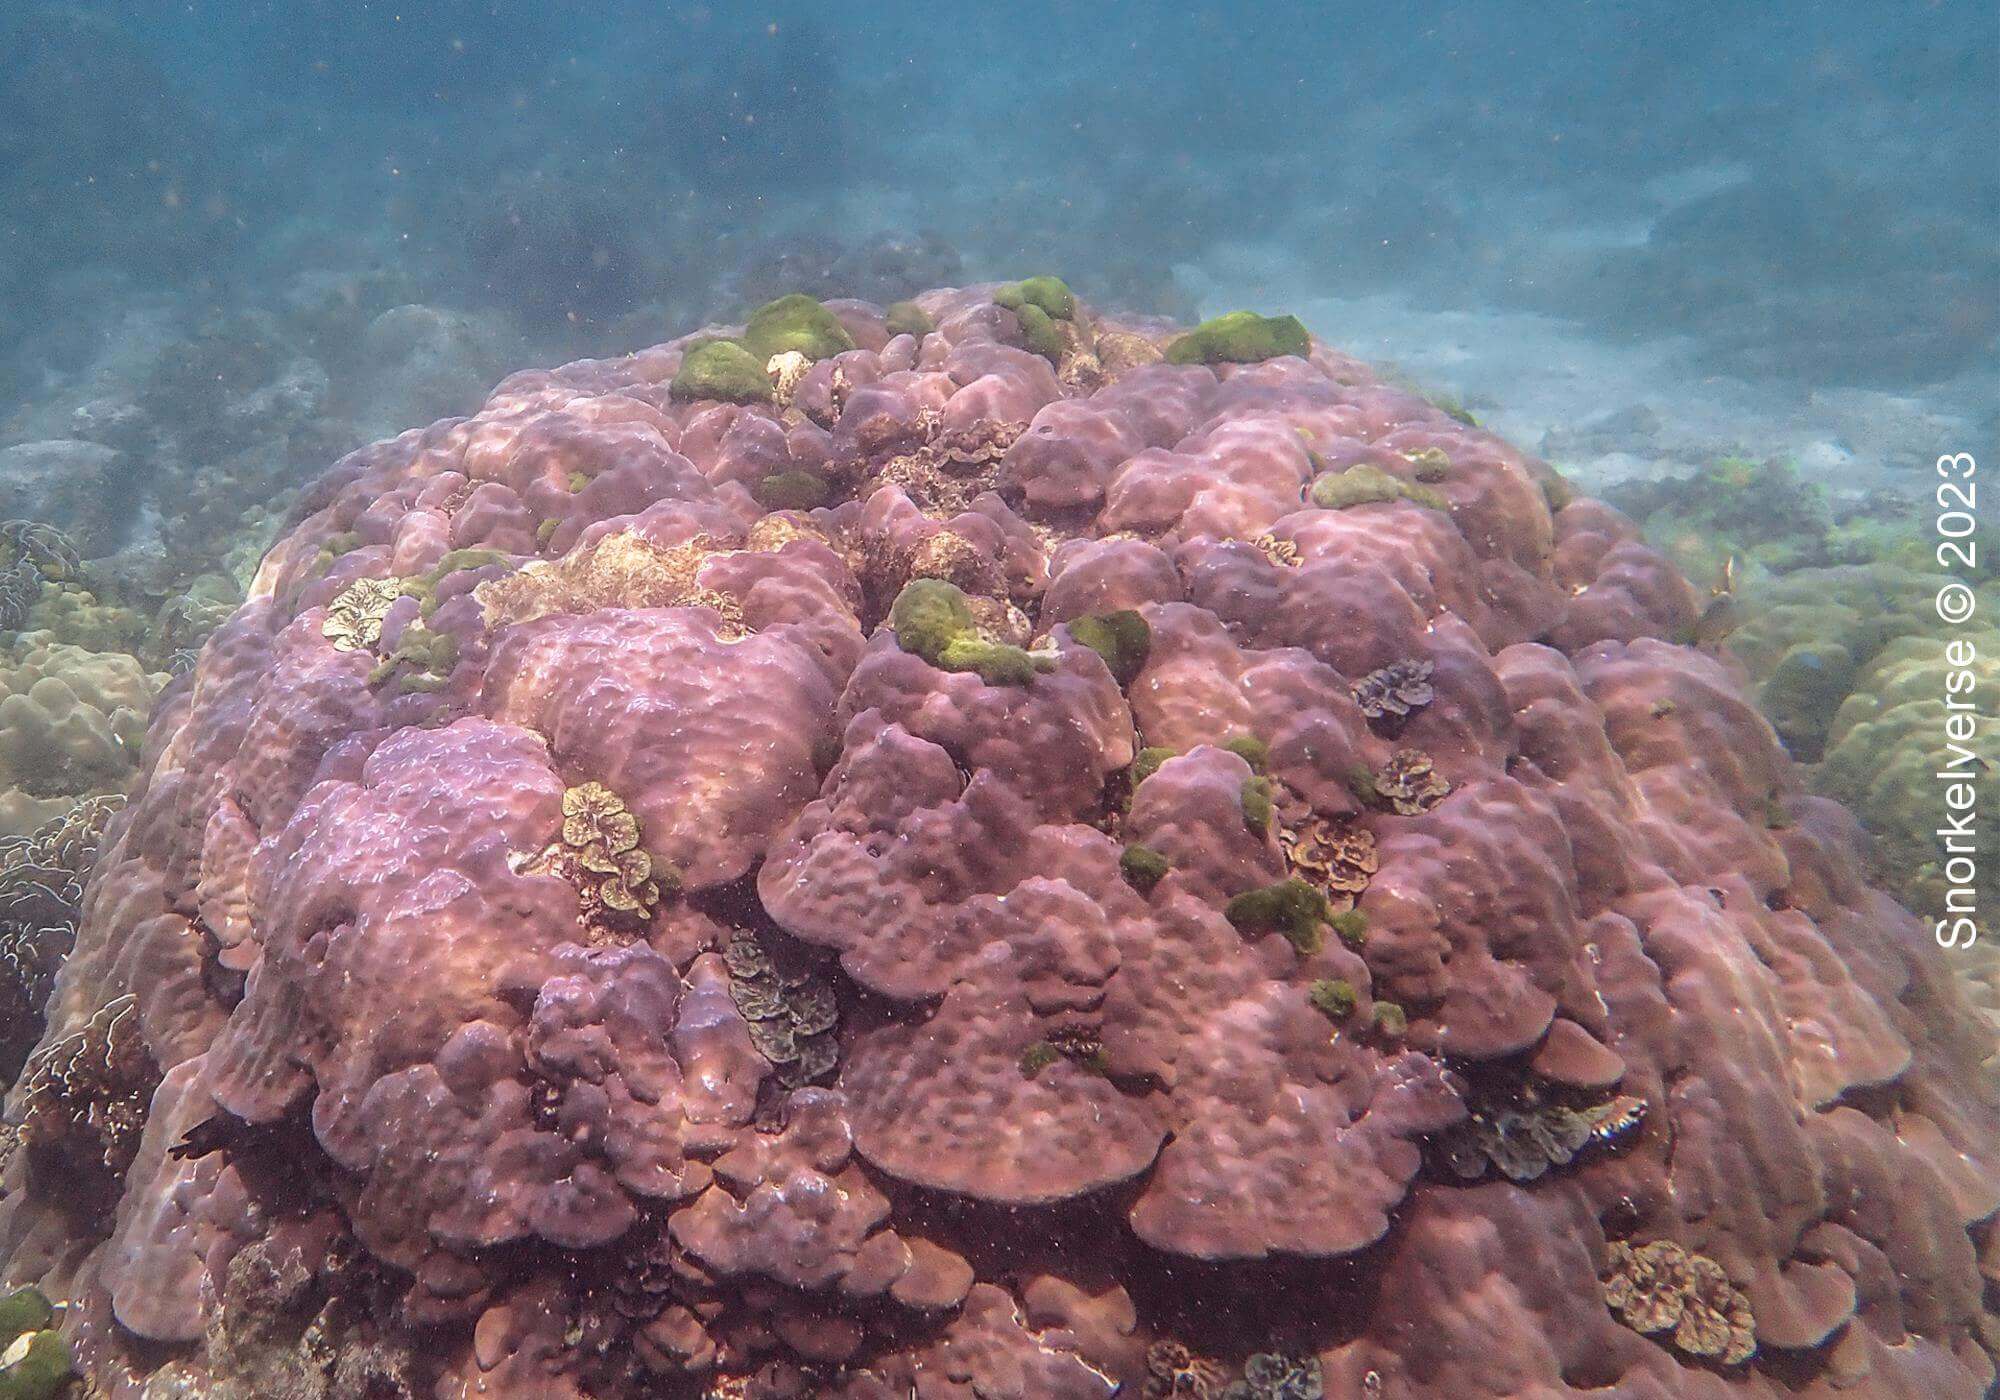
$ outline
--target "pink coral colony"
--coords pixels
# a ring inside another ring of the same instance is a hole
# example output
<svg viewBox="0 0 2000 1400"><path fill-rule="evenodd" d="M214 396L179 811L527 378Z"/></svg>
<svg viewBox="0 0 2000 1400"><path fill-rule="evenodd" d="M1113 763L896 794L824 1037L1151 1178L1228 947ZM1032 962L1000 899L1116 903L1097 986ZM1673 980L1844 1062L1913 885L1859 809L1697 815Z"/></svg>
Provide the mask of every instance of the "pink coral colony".
<svg viewBox="0 0 2000 1400"><path fill-rule="evenodd" d="M1863 879L1852 820L1810 796L1725 665L1686 644L1705 601L1611 509L1570 495L1546 467L1324 346L1258 359L1164 351L1172 332L1021 290L938 290L916 299L935 329L893 335L875 305L829 302L848 348L772 356L773 393L673 391L687 342L506 379L481 411L357 451L308 492L251 593L154 716L142 784L114 830L9 1118L22 1125L0 1203L9 1272L70 1300L78 1363L104 1394L1094 1400L1120 1393L1282 1393L1419 1397L1981 1396L1994 1379L2000 1120L1977 1024L1915 919Z"/></svg>

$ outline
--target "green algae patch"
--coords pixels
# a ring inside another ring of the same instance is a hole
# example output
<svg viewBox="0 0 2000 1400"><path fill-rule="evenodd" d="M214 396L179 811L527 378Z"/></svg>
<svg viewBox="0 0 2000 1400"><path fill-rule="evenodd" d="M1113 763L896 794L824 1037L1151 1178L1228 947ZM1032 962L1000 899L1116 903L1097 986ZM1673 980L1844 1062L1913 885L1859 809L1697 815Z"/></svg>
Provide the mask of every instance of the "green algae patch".
<svg viewBox="0 0 2000 1400"><path fill-rule="evenodd" d="M1054 319L1037 306L1028 303L1015 312L1021 329L1023 348L1052 361L1058 361L1066 348L1066 342Z"/></svg>
<svg viewBox="0 0 2000 1400"><path fill-rule="evenodd" d="M403 581L402 593L420 600L419 616L426 620L431 619L439 605L438 588L444 579L453 574L495 565L511 565L510 556L491 549L472 547L453 550L444 555L432 569Z"/></svg>
<svg viewBox="0 0 2000 1400"><path fill-rule="evenodd" d="M1019 312L1031 306L1053 320L1073 320L1076 302L1074 295L1063 280L1051 275L1039 275L1001 286L994 294L994 304Z"/></svg>
<svg viewBox="0 0 2000 1400"><path fill-rule="evenodd" d="M1139 612L1127 609L1105 614L1080 616L1068 624L1071 636L1078 642L1095 651L1102 657L1121 689L1128 687L1143 669L1149 656L1151 637L1149 625Z"/></svg>
<svg viewBox="0 0 2000 1400"><path fill-rule="evenodd" d="M0 1400L49 1400L61 1393L74 1374L72 1357L66 1342L51 1328L56 1318L53 1307L39 1290L24 1287L0 1299Z"/></svg>
<svg viewBox="0 0 2000 1400"><path fill-rule="evenodd" d="M1331 916L1325 894L1301 880L1295 878L1243 893L1230 900L1225 908L1225 916L1233 927L1244 933L1281 932L1304 956L1316 953L1323 944L1322 927Z"/></svg>
<svg viewBox="0 0 2000 1400"><path fill-rule="evenodd" d="M1368 917L1360 908L1349 908L1332 916L1329 923L1344 944L1351 948L1358 949L1365 945L1368 928Z"/></svg>
<svg viewBox="0 0 2000 1400"><path fill-rule="evenodd" d="M1286 355L1305 357L1310 350L1310 338L1303 324L1294 316L1266 317L1250 311L1236 311L1205 321L1169 344L1164 359L1174 364L1256 363Z"/></svg>
<svg viewBox="0 0 2000 1400"><path fill-rule="evenodd" d="M1061 1057L1060 1053L1054 1045L1046 1041L1038 1041L1029 1045L1020 1055L1019 1068L1024 1078L1032 1080Z"/></svg>
<svg viewBox="0 0 2000 1400"><path fill-rule="evenodd" d="M10 1345L23 1334L40 1331L49 1327L54 1319L54 1310L44 1294L33 1288L23 1288L10 1293L0 1301L0 1350Z"/></svg>
<svg viewBox="0 0 2000 1400"><path fill-rule="evenodd" d="M1400 1038L1406 1034L1408 1025L1406 1012L1399 1004L1392 1002L1376 1002L1372 1011L1374 1029L1386 1038Z"/></svg>
<svg viewBox="0 0 2000 1400"><path fill-rule="evenodd" d="M1140 750L1130 768L1130 783L1134 790L1161 767L1167 760L1176 756L1175 749L1162 746L1151 746Z"/></svg>
<svg viewBox="0 0 2000 1400"><path fill-rule="evenodd" d="M976 673L989 684L1028 684L1036 673L1036 660L1020 647L990 641L979 636L966 596L953 585L937 579L917 579L906 585L892 606L889 621L899 646L943 670Z"/></svg>
<svg viewBox="0 0 2000 1400"><path fill-rule="evenodd" d="M827 481L808 471L795 469L769 475L760 480L753 492L755 499L768 510L810 510L824 505L831 494Z"/></svg>
<svg viewBox="0 0 2000 1400"><path fill-rule="evenodd" d="M990 685L1028 685L1036 673L1036 660L1020 647L989 641L974 635L956 637L944 647L936 664L947 671L976 673Z"/></svg>
<svg viewBox="0 0 2000 1400"><path fill-rule="evenodd" d="M1371 464L1361 463L1342 471L1323 474L1313 482L1310 492L1311 504L1326 509L1341 509L1367 504L1406 500L1428 509L1449 511L1449 503L1444 496L1430 487L1405 481Z"/></svg>
<svg viewBox="0 0 2000 1400"><path fill-rule="evenodd" d="M704 343L686 352L669 388L671 397L687 400L710 400L736 404L769 403L772 397L772 383L764 367L766 357L761 358L734 341L718 340Z"/></svg>
<svg viewBox="0 0 2000 1400"><path fill-rule="evenodd" d="M885 309L884 326L893 335L907 334L920 338L935 330L935 320L914 301L897 301Z"/></svg>
<svg viewBox="0 0 2000 1400"><path fill-rule="evenodd" d="M1308 999L1315 1008L1331 1020L1344 1021L1354 1013L1358 1002L1358 993L1350 982L1340 979L1321 979L1313 982L1308 989Z"/></svg>
<svg viewBox="0 0 2000 1400"><path fill-rule="evenodd" d="M1435 482L1447 479L1452 473L1453 465L1447 453L1437 447L1428 447L1404 455L1411 464L1413 474L1419 482Z"/></svg>
<svg viewBox="0 0 2000 1400"><path fill-rule="evenodd" d="M1128 884L1142 894L1149 894L1170 869L1169 862L1164 855L1149 848L1133 845L1125 848L1120 859L1121 874Z"/></svg>
<svg viewBox="0 0 2000 1400"><path fill-rule="evenodd" d="M1239 796L1246 827L1260 837L1268 835L1274 811L1273 788L1269 779L1261 776L1252 776L1243 782Z"/></svg>
<svg viewBox="0 0 2000 1400"><path fill-rule="evenodd" d="M760 375L771 357L787 351L796 351L815 361L856 348L853 340L835 316L814 298L795 292L768 303L752 312L742 339L743 346L756 361Z"/></svg>
<svg viewBox="0 0 2000 1400"><path fill-rule="evenodd" d="M1265 742L1253 735L1233 736L1220 745L1224 750L1235 754L1241 758L1257 773L1264 773L1268 765L1269 749Z"/></svg>

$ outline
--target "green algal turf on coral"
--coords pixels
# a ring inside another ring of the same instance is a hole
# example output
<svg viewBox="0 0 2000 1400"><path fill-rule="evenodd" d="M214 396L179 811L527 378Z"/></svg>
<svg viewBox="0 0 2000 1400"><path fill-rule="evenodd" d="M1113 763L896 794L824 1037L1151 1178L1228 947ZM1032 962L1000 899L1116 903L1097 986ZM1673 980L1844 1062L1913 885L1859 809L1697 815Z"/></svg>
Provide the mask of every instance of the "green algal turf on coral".
<svg viewBox="0 0 2000 1400"><path fill-rule="evenodd" d="M885 313L885 328L893 335L909 334L920 338L935 330L935 321L916 302L904 300L896 302L887 307Z"/></svg>
<svg viewBox="0 0 2000 1400"><path fill-rule="evenodd" d="M1120 859L1121 874L1132 887L1142 894L1149 894L1170 869L1168 858L1156 851L1142 846L1134 845L1125 848Z"/></svg>
<svg viewBox="0 0 2000 1400"><path fill-rule="evenodd" d="M899 646L943 670L976 673L989 684L1028 684L1036 673L1036 660L1019 647L989 641L978 634L970 607L962 591L940 579L916 579L904 587L892 607L889 621Z"/></svg>
<svg viewBox="0 0 2000 1400"><path fill-rule="evenodd" d="M829 497L830 488L825 480L810 471L795 469L766 476L755 487L753 494L759 503L769 510L810 510L824 505Z"/></svg>
<svg viewBox="0 0 2000 1400"><path fill-rule="evenodd" d="M1021 1054L1019 1068L1025 1078L1032 1080L1060 1057L1060 1052L1048 1041L1037 1041L1028 1046Z"/></svg>
<svg viewBox="0 0 2000 1400"><path fill-rule="evenodd" d="M1415 483L1407 482L1371 464L1363 463L1348 468L1344 471L1324 473L1313 482L1309 498L1315 506L1328 509L1341 509L1367 504L1406 500L1429 509L1448 511L1450 502L1434 489Z"/></svg>
<svg viewBox="0 0 2000 1400"><path fill-rule="evenodd" d="M1240 790L1240 801L1246 827L1260 837L1268 835L1274 811L1273 789L1269 778L1253 776L1244 781Z"/></svg>
<svg viewBox="0 0 2000 1400"><path fill-rule="evenodd" d="M1026 307L1033 307L1054 320L1073 320L1075 310L1075 297L1062 279L1049 275L1039 275L1001 286L993 295L996 304L1019 313Z"/></svg>
<svg viewBox="0 0 2000 1400"><path fill-rule="evenodd" d="M854 341L835 316L815 299L795 292L768 303L751 314L741 341L744 347L757 362L760 373L770 358L785 351L798 351L811 360L823 359L855 348Z"/></svg>
<svg viewBox="0 0 2000 1400"><path fill-rule="evenodd" d="M1020 307L1015 313L1021 332L1022 347L1051 361L1059 361L1066 346L1066 341L1055 321L1037 306L1030 304Z"/></svg>
<svg viewBox="0 0 2000 1400"><path fill-rule="evenodd" d="M1262 773L1267 769L1269 753L1268 745L1262 740L1253 735L1239 735L1226 740L1220 747L1242 758L1256 773Z"/></svg>
<svg viewBox="0 0 2000 1400"><path fill-rule="evenodd" d="M1281 356L1307 356L1311 341L1303 324L1294 316L1266 317L1250 311L1235 311L1204 322L1171 343L1164 354L1170 364L1256 363Z"/></svg>
<svg viewBox="0 0 2000 1400"><path fill-rule="evenodd" d="M1339 979L1321 979L1313 982L1308 989L1308 998L1312 1005L1331 1020L1342 1021L1351 1016L1356 1008L1358 998L1356 990L1350 982Z"/></svg>
<svg viewBox="0 0 2000 1400"><path fill-rule="evenodd" d="M1447 453L1437 447L1428 447L1404 455L1411 464L1414 476L1421 482L1434 482L1446 479L1452 473L1452 464Z"/></svg>
<svg viewBox="0 0 2000 1400"><path fill-rule="evenodd" d="M760 358L743 346L731 341L708 341L686 352L680 367L670 385L670 396L686 400L709 400L740 404L770 402L774 390L764 366L768 356Z"/></svg>
<svg viewBox="0 0 2000 1400"><path fill-rule="evenodd" d="M1225 908L1225 916L1233 927L1244 933L1281 932L1301 954L1309 955L1320 950L1323 941L1322 928L1331 915L1325 894L1301 880L1294 878L1241 894L1230 900Z"/></svg>
<svg viewBox="0 0 2000 1400"><path fill-rule="evenodd" d="M508 555L491 549L474 547L453 550L444 555L431 570L403 581L404 595L418 598L420 602L420 616L426 620L433 616L439 604L438 587L445 578L453 574L511 562Z"/></svg>
<svg viewBox="0 0 2000 1400"><path fill-rule="evenodd" d="M1106 614L1078 617L1068 624L1071 636L1081 644L1097 652L1103 659L1121 688L1128 687L1144 667L1149 656L1151 636L1149 626L1141 614L1133 610L1122 610Z"/></svg>
<svg viewBox="0 0 2000 1400"><path fill-rule="evenodd" d="M1167 760L1176 756L1176 751L1169 747L1151 746L1139 750L1129 770L1130 784L1133 790L1154 774Z"/></svg>
<svg viewBox="0 0 2000 1400"><path fill-rule="evenodd" d="M1358 949L1365 945L1368 927L1367 915L1358 908L1350 908L1335 914L1329 921L1336 933L1347 946Z"/></svg>
<svg viewBox="0 0 2000 1400"><path fill-rule="evenodd" d="M1372 1014L1375 1029L1383 1036L1389 1038L1401 1038L1407 1031L1407 1016L1403 1008L1397 1003L1384 1001L1375 1003Z"/></svg>
<svg viewBox="0 0 2000 1400"><path fill-rule="evenodd" d="M62 1337L51 1328L55 1313L45 1297L36 1289L21 1289L0 1300L0 1400L51 1400L65 1389L74 1372L71 1354Z"/></svg>

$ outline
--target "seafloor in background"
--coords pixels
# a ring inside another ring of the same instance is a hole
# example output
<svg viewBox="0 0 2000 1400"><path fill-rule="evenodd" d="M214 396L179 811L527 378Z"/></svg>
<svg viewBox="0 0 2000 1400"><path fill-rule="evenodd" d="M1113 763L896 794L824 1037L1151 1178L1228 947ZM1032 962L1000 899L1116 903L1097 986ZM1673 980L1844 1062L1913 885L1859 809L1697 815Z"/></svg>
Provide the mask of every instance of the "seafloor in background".
<svg viewBox="0 0 2000 1400"><path fill-rule="evenodd" d="M1982 1066L1994 1041L1917 919L1867 882L1854 820L1803 782L1728 664L1694 645L1712 601L1618 515L1535 460L1274 318L1173 329L1097 316L1052 278L894 305L785 299L736 330L505 380L480 412L355 452L303 495L239 607L155 707L134 797L113 825L36 1048L8 1102L19 1137L0 1183L6 1277L71 1303L64 1326L95 1392L117 1397L1071 1397L1981 1396L1994 1378L2000 1099Z"/></svg>

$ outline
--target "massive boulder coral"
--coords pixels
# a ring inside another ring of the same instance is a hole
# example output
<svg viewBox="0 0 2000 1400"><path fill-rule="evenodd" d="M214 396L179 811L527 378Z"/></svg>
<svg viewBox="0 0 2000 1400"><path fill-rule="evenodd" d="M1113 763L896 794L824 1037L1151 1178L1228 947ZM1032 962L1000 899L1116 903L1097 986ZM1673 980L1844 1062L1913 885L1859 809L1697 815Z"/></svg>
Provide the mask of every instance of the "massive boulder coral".
<svg viewBox="0 0 2000 1400"><path fill-rule="evenodd" d="M167 677L149 672L137 658L119 651L92 651L60 641L48 632L18 633L0 654L0 837L26 836L67 812L77 798L122 789L136 773L149 712Z"/></svg>
<svg viewBox="0 0 2000 1400"><path fill-rule="evenodd" d="M66 1296L77 1362L108 1395L715 1396L1073 1400L1152 1392L1365 1395L1980 1395L1992 1381L2000 1097L1979 1067L1992 1044L1916 919L1860 879L1855 825L1801 779L1725 664L1684 644L1703 599L1615 510L1570 496L1545 466L1300 335L1240 356L1163 355L1174 330L1101 318L1050 277L926 295L898 312L833 300L808 354L773 354L770 393L704 397L684 360L743 327L504 381L482 411L355 452L306 493L240 607L161 706L9 1116L31 1130L0 1176L6 1275ZM1641 1258L1680 1288L1670 1331L1623 1266ZM1397 489L1316 493L1357 473Z"/></svg>

